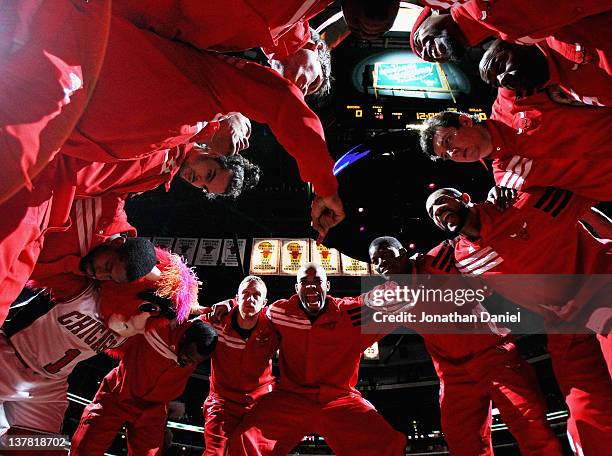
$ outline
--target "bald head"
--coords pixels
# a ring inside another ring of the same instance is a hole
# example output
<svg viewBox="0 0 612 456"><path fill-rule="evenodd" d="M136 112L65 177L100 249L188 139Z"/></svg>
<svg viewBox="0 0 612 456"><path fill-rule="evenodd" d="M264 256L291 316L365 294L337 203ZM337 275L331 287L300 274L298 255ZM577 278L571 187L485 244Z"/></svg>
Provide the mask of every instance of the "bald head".
<svg viewBox="0 0 612 456"><path fill-rule="evenodd" d="M411 34L411 43L413 51L417 56L426 61L435 62L457 61L461 59L465 53L467 45L467 41L461 30L453 20L451 15L446 13L440 14L436 13L432 14L431 9L425 8L419 17Z"/></svg>
<svg viewBox="0 0 612 456"><path fill-rule="evenodd" d="M389 236L383 236L375 239L370 243L369 250L370 261L376 273L388 280L391 275L400 274L405 274L410 272L410 263L407 251L396 237Z"/></svg>
<svg viewBox="0 0 612 456"><path fill-rule="evenodd" d="M318 263L314 262L309 262L300 267L297 273L296 280L299 283L302 278L307 275L309 269L313 269L316 271L316 275L321 278L322 281L327 281L327 277L326 272L322 265Z"/></svg>
<svg viewBox="0 0 612 456"><path fill-rule="evenodd" d="M398 250L402 249L404 247L401 243L397 238L390 236L380 236L382 237L375 238L370 244L369 249L370 253L373 249L374 250L380 246L386 246L394 248Z"/></svg>

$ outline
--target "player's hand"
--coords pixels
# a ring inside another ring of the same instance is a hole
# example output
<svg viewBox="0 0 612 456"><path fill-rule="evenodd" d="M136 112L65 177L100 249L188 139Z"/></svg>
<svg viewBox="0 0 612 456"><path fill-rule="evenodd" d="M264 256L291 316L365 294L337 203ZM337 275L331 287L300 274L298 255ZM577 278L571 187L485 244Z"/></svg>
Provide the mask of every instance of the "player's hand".
<svg viewBox="0 0 612 456"><path fill-rule="evenodd" d="M219 323L224 316L230 311L232 307L229 299L221 302L214 304L211 308L210 318L212 322Z"/></svg>
<svg viewBox="0 0 612 456"><path fill-rule="evenodd" d="M503 211L509 208L513 204L516 199L518 195L518 191L515 189L504 187L499 186L495 186L488 192L487 200L495 205L498 210Z"/></svg>
<svg viewBox="0 0 612 456"><path fill-rule="evenodd" d="M249 119L239 113L231 113L220 121L219 128L210 141L209 148L209 154L213 156L231 156L241 152L249 147L249 140L251 132L251 124Z"/></svg>
<svg viewBox="0 0 612 456"><path fill-rule="evenodd" d="M340 198L337 193L324 197L316 196L312 203L311 210L312 227L319 233L317 241L318 245L322 242L330 229L340 223L346 217L341 199Z"/></svg>
<svg viewBox="0 0 612 456"><path fill-rule="evenodd" d="M147 321L151 316L151 314L147 312L141 312L128 318L122 315L114 314L110 316L107 322L107 327L122 337L130 337L139 334L144 334L146 330Z"/></svg>

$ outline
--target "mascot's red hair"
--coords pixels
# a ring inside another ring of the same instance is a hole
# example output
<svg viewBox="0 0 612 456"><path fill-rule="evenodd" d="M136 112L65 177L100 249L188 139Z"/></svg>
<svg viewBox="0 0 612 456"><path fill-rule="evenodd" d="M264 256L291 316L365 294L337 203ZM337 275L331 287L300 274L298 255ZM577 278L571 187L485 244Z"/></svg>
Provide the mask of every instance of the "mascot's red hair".
<svg viewBox="0 0 612 456"><path fill-rule="evenodd" d="M158 261L157 268L159 272L155 280L149 280L150 275L132 283L116 283L108 281L100 283L100 314L110 328L122 335L128 336L142 331L145 325L150 328L168 324L172 319L180 323L186 321L191 311L198 306L198 296L199 282L193 270L188 267L181 257L168 251L156 247L156 253Z"/></svg>

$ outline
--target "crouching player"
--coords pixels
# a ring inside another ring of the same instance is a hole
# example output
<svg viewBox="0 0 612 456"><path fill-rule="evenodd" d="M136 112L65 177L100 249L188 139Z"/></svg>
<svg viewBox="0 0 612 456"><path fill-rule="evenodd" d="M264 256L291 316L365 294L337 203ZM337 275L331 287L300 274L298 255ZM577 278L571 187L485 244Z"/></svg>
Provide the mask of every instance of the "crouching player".
<svg viewBox="0 0 612 456"><path fill-rule="evenodd" d="M507 329L488 323L480 323L473 327L473 335L464 331L449 329L446 334L434 331L431 325L406 324L422 336L440 381L440 405L442 429L450 451L454 456L493 455L491 429L492 417L491 412L493 400L499 410L502 418L515 438L523 455L561 455L561 450L558 440L547 423L546 416L546 404L538 386L534 370L520 356L514 339ZM401 243L394 237L387 236L374 239L370 244L369 253L374 270L388 280L399 274L459 274L452 261L453 241L445 241L426 254L420 254L411 258ZM487 312L481 304L465 311L475 313Z"/></svg>
<svg viewBox="0 0 612 456"><path fill-rule="evenodd" d="M144 333L131 338L120 349L120 363L103 380L92 402L85 408L78 427L72 439L71 455L103 455L114 439L121 427L125 425L129 454L154 456L162 454L168 403L182 393L189 378L197 365L206 360L215 347L217 340L215 329L198 319L179 324L175 321L160 328L148 327Z"/></svg>
<svg viewBox="0 0 612 456"><path fill-rule="evenodd" d="M272 391L275 381L272 372L271 356L278 350L278 337L266 313L261 311L266 304L267 288L262 279L256 276L247 276L240 283L233 308L216 323L207 315L201 317L206 321L211 321L218 333L219 341L217 347L211 356L210 392L203 406L205 421L205 439L206 447L204 456L222 456L226 454L226 449L229 438L244 416L262 396Z"/></svg>

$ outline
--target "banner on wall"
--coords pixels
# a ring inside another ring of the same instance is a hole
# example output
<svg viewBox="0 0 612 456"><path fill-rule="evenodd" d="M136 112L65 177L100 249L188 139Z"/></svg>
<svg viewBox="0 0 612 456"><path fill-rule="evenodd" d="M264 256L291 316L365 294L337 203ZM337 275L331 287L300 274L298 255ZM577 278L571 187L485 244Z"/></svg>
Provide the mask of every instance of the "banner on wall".
<svg viewBox="0 0 612 456"><path fill-rule="evenodd" d="M177 238L173 251L178 254L185 258L186 261L189 265L193 264L199 238Z"/></svg>
<svg viewBox="0 0 612 456"><path fill-rule="evenodd" d="M296 275L301 266L307 263L310 259L309 239L281 239L281 263L280 274Z"/></svg>
<svg viewBox="0 0 612 456"><path fill-rule="evenodd" d="M242 264L244 264L245 251L246 243L246 239L238 239L238 248L234 247L234 239L224 239L223 248L222 259L222 263L228 266L239 266L237 255L238 251L240 252L240 256Z"/></svg>
<svg viewBox="0 0 612 456"><path fill-rule="evenodd" d="M315 240L303 238L294 239L282 238L278 239L262 238L255 238L253 241L249 268L251 274L278 275L295 275L301 266L312 261L322 265L328 275L365 276L370 275L371 269L370 264L349 257L332 248L316 244ZM245 259L246 239L238 239L238 249L234 248L234 239L192 238L153 237L152 241L154 245L170 250L184 257L188 264L199 266L217 266L221 264L234 267L238 266L237 253L240 253L243 265Z"/></svg>
<svg viewBox="0 0 612 456"><path fill-rule="evenodd" d="M342 273L345 275L361 276L365 276L370 275L370 270L369 263L361 261L348 257L347 255L341 254Z"/></svg>
<svg viewBox="0 0 612 456"><path fill-rule="evenodd" d="M277 239L256 239L253 239L250 267L250 273L256 275L271 275L279 273L279 257L280 241Z"/></svg>
<svg viewBox="0 0 612 456"><path fill-rule="evenodd" d="M222 240L218 239L202 238L197 253L194 264L200 266L217 266L220 256Z"/></svg>
<svg viewBox="0 0 612 456"><path fill-rule="evenodd" d="M172 247L174 243L175 238L173 237L154 237L153 240L153 244L158 247L168 250L172 250Z"/></svg>
<svg viewBox="0 0 612 456"><path fill-rule="evenodd" d="M363 358L366 360L379 360L380 358L380 353L379 349L378 342L375 342L363 352Z"/></svg>
<svg viewBox="0 0 612 456"><path fill-rule="evenodd" d="M317 245L315 240L310 240L311 252L311 261L321 264L328 275L337 275L341 273L340 264L340 253L335 249L330 249L321 244Z"/></svg>

